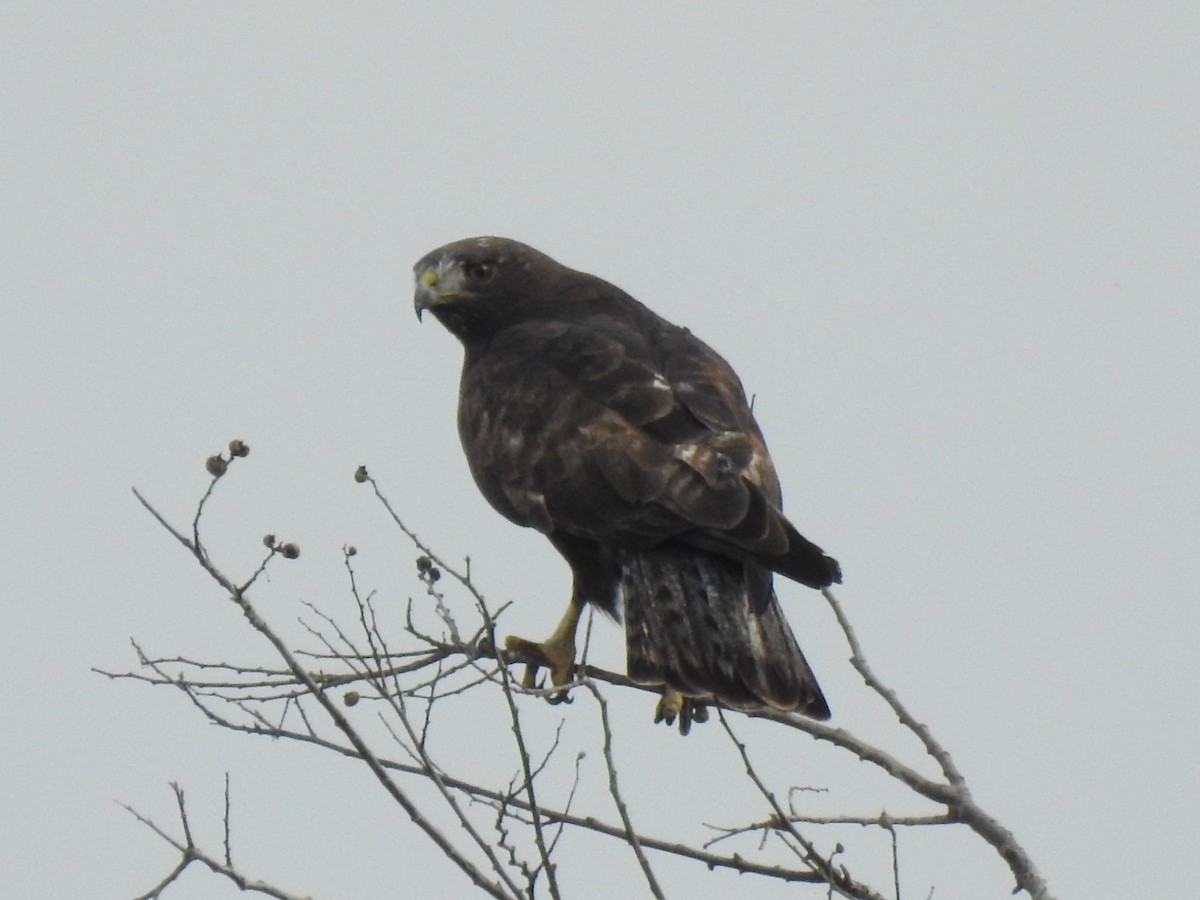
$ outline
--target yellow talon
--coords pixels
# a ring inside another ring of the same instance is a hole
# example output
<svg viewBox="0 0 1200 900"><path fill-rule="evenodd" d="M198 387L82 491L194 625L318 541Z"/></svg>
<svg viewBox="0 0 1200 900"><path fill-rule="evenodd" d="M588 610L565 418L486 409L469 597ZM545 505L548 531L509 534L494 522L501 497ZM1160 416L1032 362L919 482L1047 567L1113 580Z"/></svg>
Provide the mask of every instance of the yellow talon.
<svg viewBox="0 0 1200 900"><path fill-rule="evenodd" d="M574 644L556 644L549 640L541 643L510 635L505 642L505 647L508 652L526 664L526 672L522 682L525 688L535 688L537 671L543 667L549 670L552 684L561 685L571 681L574 667Z"/></svg>
<svg viewBox="0 0 1200 900"><path fill-rule="evenodd" d="M708 710L706 704L695 698L685 696L671 688L664 688L662 696L656 708L655 723L664 722L670 727L678 716L679 720L679 729L682 736L689 733L692 722L702 723L708 720Z"/></svg>
<svg viewBox="0 0 1200 900"><path fill-rule="evenodd" d="M685 699L679 692L669 688L664 688L661 698L656 708L655 723L664 722L668 725L672 725L683 707Z"/></svg>
<svg viewBox="0 0 1200 900"><path fill-rule="evenodd" d="M525 688L537 687L536 677L539 669L544 667L549 670L552 685L558 686L569 683L573 679L575 652L575 634L581 616L582 606L572 602L562 620L551 636L544 642L536 642L510 635L505 642L505 647L508 652L526 663L526 672L521 682ZM565 692L551 698L552 702L560 702L565 699Z"/></svg>

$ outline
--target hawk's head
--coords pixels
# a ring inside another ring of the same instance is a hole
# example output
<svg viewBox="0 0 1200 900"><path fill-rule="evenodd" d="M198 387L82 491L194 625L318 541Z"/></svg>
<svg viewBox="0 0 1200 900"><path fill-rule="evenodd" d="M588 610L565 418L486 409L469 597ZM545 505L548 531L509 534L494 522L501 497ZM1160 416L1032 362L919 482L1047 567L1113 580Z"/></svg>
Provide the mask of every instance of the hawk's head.
<svg viewBox="0 0 1200 900"><path fill-rule="evenodd" d="M533 312L544 298L550 298L559 292L564 277L575 273L531 247L513 240L496 237L476 237L453 242L430 252L415 265L415 307L418 317L427 309L450 331L465 342L485 337Z"/></svg>

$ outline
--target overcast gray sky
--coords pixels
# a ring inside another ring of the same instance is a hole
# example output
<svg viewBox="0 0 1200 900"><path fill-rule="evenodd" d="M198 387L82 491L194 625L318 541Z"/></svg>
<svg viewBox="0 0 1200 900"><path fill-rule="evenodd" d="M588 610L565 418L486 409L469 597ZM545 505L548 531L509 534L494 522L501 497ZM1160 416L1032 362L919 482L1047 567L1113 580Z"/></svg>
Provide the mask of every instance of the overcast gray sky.
<svg viewBox="0 0 1200 900"><path fill-rule="evenodd" d="M1200 701L1195 577L1200 310L1200 9L1193 3L824 5L608 4L6 4L0 10L2 495L0 876L9 897L132 897L173 866L173 854L112 802L119 798L173 826L170 779L187 788L203 833L218 841L222 773L232 773L239 860L250 873L315 897L465 896L468 886L351 764L214 730L179 697L100 679L88 667L132 667L131 635L159 653L266 662L268 650L128 493L135 484L182 524L207 483L201 461L238 436L254 448L219 494L209 523L215 555L234 575L251 571L266 530L300 541L305 555L263 587L264 612L292 624L303 598L334 608L347 602L339 548L353 541L387 594L412 595L411 554L349 475L365 462L419 531L449 558L468 554L489 597L517 600L508 627L534 637L549 629L569 585L566 568L540 537L504 524L471 485L453 427L460 350L448 333L412 317L410 264L434 246L475 233L509 235L613 281L722 350L754 395L794 520L844 564L843 600L877 669L953 752L983 806L1016 832L1060 897L1178 896L1195 889ZM635 711L622 728L645 821L711 771L735 772L716 733L679 739ZM906 839L905 872L912 896L1003 898L1011 885L998 861L972 844L923 835ZM842 725L870 720L829 613L815 594L786 583L780 591ZM759 883L671 866L668 896L721 897L759 888ZM638 873L586 841L573 857L603 868L607 891L635 890ZM234 889L196 871L171 897L234 897ZM621 667L619 632L605 625L596 662ZM819 778L801 763L793 782Z"/></svg>

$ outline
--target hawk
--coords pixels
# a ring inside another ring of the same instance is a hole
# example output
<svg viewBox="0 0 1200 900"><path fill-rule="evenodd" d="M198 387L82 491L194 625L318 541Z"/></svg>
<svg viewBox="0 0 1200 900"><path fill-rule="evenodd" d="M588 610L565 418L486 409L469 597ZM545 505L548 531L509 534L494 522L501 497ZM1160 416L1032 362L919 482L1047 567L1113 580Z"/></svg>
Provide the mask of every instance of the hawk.
<svg viewBox="0 0 1200 900"><path fill-rule="evenodd" d="M529 246L503 237L476 237L450 243L425 255L415 266L417 316L427 310L459 340L464 348L457 421L470 470L483 496L503 517L544 534L573 570L573 589L566 613L551 637L540 643L510 636L506 649L529 664L524 682L531 687L539 667L548 668L554 686L572 680L577 625L587 603L625 623L629 678L663 690L655 721L679 718L682 731L706 717L706 703L715 701L737 709L796 711L817 719L828 719L829 707L780 609L773 586L773 572L818 590L842 579L838 563L799 533L782 513L780 483L742 386L730 364L687 329L670 323L617 287L595 276L568 268Z"/></svg>

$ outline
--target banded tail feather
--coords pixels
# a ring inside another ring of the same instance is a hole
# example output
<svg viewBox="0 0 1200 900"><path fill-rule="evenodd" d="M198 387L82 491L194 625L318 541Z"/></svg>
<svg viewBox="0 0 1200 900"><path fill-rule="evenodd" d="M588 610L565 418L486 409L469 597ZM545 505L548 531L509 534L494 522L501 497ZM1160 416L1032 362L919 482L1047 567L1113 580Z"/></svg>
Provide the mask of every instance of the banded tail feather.
<svg viewBox="0 0 1200 900"><path fill-rule="evenodd" d="M621 550L619 565L626 634L628 676L647 686L666 686L697 700L715 699L725 705L749 711L764 709L795 711L816 719L828 719L831 712L813 674L782 613L768 574L755 566L685 545L668 543L653 548ZM766 603L757 596L765 588Z"/></svg>

